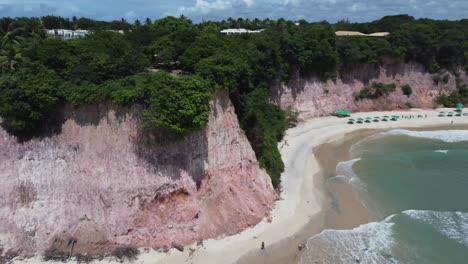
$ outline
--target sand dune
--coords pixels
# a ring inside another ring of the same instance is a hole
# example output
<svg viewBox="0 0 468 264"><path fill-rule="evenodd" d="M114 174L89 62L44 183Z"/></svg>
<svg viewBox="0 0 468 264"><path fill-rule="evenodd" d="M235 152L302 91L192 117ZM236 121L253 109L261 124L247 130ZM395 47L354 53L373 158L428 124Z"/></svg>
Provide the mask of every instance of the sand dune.
<svg viewBox="0 0 468 264"><path fill-rule="evenodd" d="M379 32L368 34L363 33L355 31L337 31L334 33L338 36L367 36L378 37L382 37L386 36L390 34L389 32Z"/></svg>

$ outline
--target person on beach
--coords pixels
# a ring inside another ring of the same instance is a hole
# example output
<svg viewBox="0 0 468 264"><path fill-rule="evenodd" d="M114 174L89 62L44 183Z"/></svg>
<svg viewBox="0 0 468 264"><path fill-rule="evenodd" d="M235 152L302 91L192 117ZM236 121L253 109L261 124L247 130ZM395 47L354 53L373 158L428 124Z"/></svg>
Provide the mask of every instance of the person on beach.
<svg viewBox="0 0 468 264"><path fill-rule="evenodd" d="M265 248L265 244L262 240L261 246L261 250L264 250Z"/></svg>

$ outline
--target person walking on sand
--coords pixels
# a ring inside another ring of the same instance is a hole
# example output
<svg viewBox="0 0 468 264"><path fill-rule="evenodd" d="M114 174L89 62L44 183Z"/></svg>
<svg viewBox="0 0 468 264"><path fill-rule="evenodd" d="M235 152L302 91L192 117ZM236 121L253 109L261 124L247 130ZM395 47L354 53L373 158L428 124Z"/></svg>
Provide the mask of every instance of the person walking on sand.
<svg viewBox="0 0 468 264"><path fill-rule="evenodd" d="M265 244L262 240L261 246L261 250L264 250L265 248Z"/></svg>

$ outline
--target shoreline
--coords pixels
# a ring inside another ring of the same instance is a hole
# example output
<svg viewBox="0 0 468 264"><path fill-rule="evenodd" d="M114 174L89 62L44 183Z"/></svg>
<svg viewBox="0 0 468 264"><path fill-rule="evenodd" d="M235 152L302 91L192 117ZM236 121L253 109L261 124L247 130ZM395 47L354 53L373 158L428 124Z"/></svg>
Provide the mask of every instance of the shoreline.
<svg viewBox="0 0 468 264"><path fill-rule="evenodd" d="M303 230L307 228L307 234L319 232L325 229L327 220L325 216L327 197L323 183L326 177L318 159L314 155L316 148L326 143L335 142L356 131L369 130L373 131L400 128L419 129L423 128L428 129L432 127L456 128L459 124L468 126L468 117L437 117L438 111L431 109L426 110L416 109L408 111L374 112L353 114L353 118L365 117L371 115L375 116L392 115L403 115L423 113L429 113L428 118L418 119L402 119L396 122L387 122L356 124L351 125L347 124L347 120L334 117L321 117L308 120L289 130L279 146L282 157L285 164L285 171L282 176L282 183L281 198L276 204L271 214L271 224L266 219L253 227L235 235L218 239L205 240L202 247L198 247L194 244L186 247L184 253L173 249L168 254L152 250L145 250L134 263L253 263L248 261L255 259L257 263L273 263L267 260L269 256L276 259L274 253L278 251L280 256L286 243L291 251L297 248L296 241L302 239L306 234ZM14 263L40 263L40 257L27 260L12 262ZM118 263L114 260L106 259L101 261L95 261L92 263ZM261 242L265 242L266 250L260 250ZM452 126L451 120L456 121Z"/></svg>

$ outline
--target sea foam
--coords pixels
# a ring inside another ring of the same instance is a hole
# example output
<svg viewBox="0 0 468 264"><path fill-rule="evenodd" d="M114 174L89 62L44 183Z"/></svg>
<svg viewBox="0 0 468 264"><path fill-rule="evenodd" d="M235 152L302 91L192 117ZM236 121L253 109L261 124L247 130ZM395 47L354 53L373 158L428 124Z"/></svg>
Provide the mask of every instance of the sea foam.
<svg viewBox="0 0 468 264"><path fill-rule="evenodd" d="M406 215L415 220L431 226L439 232L445 236L462 244L468 245L468 213L460 212L444 212L424 210L407 210L402 213Z"/></svg>
<svg viewBox="0 0 468 264"><path fill-rule="evenodd" d="M374 135L369 137L370 138L386 136L399 135L404 135L412 137L432 139L439 140L446 142L451 143L455 142L468 141L468 130L449 130L427 131L413 131L401 129L397 129L386 132L378 133Z"/></svg>
<svg viewBox="0 0 468 264"><path fill-rule="evenodd" d="M381 222L374 222L362 225L352 230L325 230L319 234L309 239L307 243L307 248L299 263L319 263L399 263L392 255L392 248L394 245L393 233L392 228L395 224L390 222L390 217Z"/></svg>

